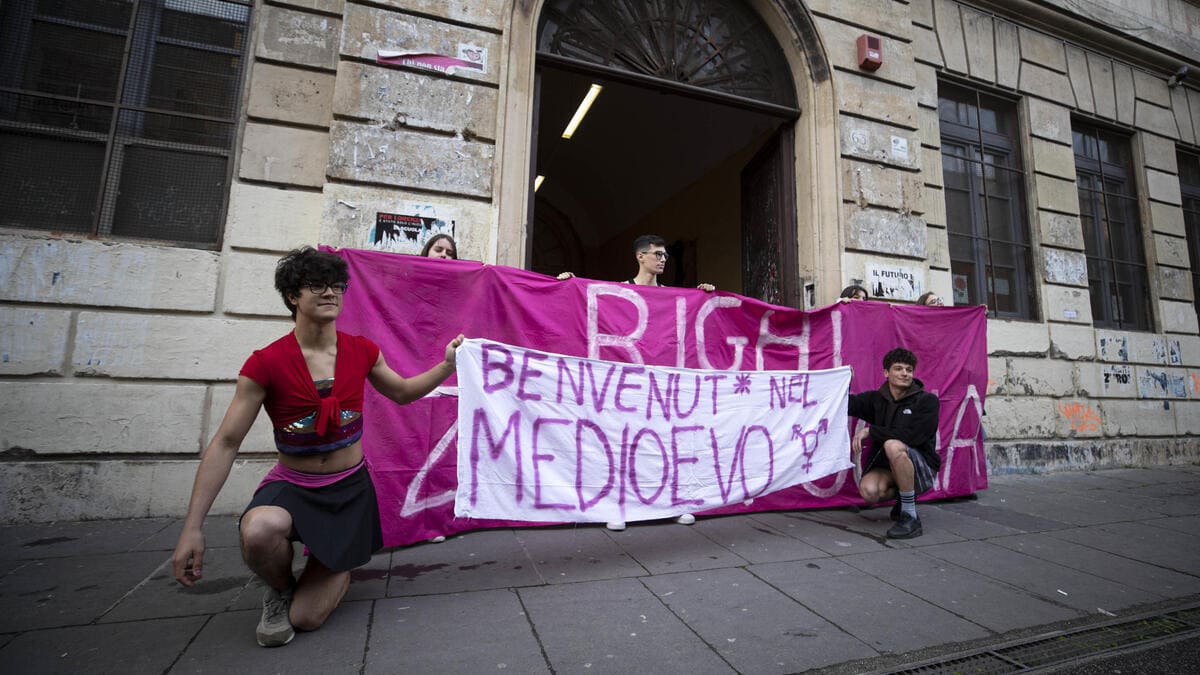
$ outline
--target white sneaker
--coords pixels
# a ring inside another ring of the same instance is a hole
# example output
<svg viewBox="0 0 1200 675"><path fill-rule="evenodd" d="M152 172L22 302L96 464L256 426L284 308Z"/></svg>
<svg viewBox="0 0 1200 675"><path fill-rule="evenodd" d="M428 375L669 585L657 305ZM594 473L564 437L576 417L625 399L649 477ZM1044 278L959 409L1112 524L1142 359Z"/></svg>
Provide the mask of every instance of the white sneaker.
<svg viewBox="0 0 1200 675"><path fill-rule="evenodd" d="M447 537L440 535L430 539L429 540L430 543L441 543L445 541Z"/></svg>
<svg viewBox="0 0 1200 675"><path fill-rule="evenodd" d="M694 515L685 513L679 516L675 519L678 524L685 525L690 525L694 524L696 520Z"/></svg>
<svg viewBox="0 0 1200 675"><path fill-rule="evenodd" d="M269 586L263 596L263 607L260 621L256 630L257 641L260 646L267 647L276 647L288 644L294 638L294 629L289 620L289 612L292 595L291 589L281 592Z"/></svg>
<svg viewBox="0 0 1200 675"><path fill-rule="evenodd" d="M614 531L623 531L626 527L626 523L623 521L609 521L606 525L607 529Z"/></svg>

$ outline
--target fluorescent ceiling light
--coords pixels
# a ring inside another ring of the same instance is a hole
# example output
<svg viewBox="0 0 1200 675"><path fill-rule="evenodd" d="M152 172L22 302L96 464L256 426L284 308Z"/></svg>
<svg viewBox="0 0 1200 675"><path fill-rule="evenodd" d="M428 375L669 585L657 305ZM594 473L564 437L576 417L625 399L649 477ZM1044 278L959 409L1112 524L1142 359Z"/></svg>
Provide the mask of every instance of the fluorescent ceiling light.
<svg viewBox="0 0 1200 675"><path fill-rule="evenodd" d="M537 175L535 179L534 186L534 190L535 192L539 189L545 178L545 175Z"/></svg>
<svg viewBox="0 0 1200 675"><path fill-rule="evenodd" d="M570 139L581 123L593 103L603 88L600 84L592 84L567 126L562 135L563 139Z"/></svg>

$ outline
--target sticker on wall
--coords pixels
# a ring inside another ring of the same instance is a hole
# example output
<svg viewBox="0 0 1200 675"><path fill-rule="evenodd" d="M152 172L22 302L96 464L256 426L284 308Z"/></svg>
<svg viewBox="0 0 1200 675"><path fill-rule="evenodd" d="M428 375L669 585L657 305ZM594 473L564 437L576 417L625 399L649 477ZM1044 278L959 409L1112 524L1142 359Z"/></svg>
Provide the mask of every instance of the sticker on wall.
<svg viewBox="0 0 1200 675"><path fill-rule="evenodd" d="M478 45L459 43L457 47L457 52L458 58L467 62L474 64L478 64L478 69L482 72L487 72L487 49Z"/></svg>
<svg viewBox="0 0 1200 675"><path fill-rule="evenodd" d="M1138 370L1137 385L1139 398L1161 398L1168 397L1185 398L1187 394L1186 384L1183 374L1171 372L1164 369L1143 368Z"/></svg>
<svg viewBox="0 0 1200 675"><path fill-rule="evenodd" d="M909 152L908 139L900 136L891 136L891 155L893 159L904 160L908 160L909 156Z"/></svg>
<svg viewBox="0 0 1200 675"><path fill-rule="evenodd" d="M867 265L865 284L872 298L915 300L921 295L923 284L921 271L914 268L901 266L885 266Z"/></svg>
<svg viewBox="0 0 1200 675"><path fill-rule="evenodd" d="M376 250L409 254L419 254L427 241L435 235L442 234L454 236L455 224L454 214L445 209L432 204L423 204L411 202L404 204L400 213L377 212L375 226L368 234L367 247Z"/></svg>
<svg viewBox="0 0 1200 675"><path fill-rule="evenodd" d="M485 72L486 50L468 45L459 45L459 56L455 57L425 52L406 52L380 49L377 53L377 63L385 65L414 67L453 75L456 69L461 68Z"/></svg>
<svg viewBox="0 0 1200 675"><path fill-rule="evenodd" d="M1182 355L1181 340L1170 340L1167 342L1168 350L1168 364L1177 366L1182 365Z"/></svg>
<svg viewBox="0 0 1200 675"><path fill-rule="evenodd" d="M1133 372L1131 366L1123 365L1103 365L1102 370L1102 385L1104 393L1110 396L1119 395L1130 396L1133 392Z"/></svg>
<svg viewBox="0 0 1200 675"><path fill-rule="evenodd" d="M969 294L968 279L966 275L954 274L952 277L952 285L954 305L964 305L969 304Z"/></svg>
<svg viewBox="0 0 1200 675"><path fill-rule="evenodd" d="M1128 339L1126 336L1114 335L1103 335L1098 339L1100 359L1106 361L1114 361L1129 362L1129 354Z"/></svg>

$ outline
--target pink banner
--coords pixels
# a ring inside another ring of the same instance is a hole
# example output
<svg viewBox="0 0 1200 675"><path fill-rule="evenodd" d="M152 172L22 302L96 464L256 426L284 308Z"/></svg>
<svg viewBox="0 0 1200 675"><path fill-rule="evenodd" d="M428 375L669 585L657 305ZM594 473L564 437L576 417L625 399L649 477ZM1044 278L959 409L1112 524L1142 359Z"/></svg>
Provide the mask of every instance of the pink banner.
<svg viewBox="0 0 1200 675"><path fill-rule="evenodd" d="M379 343L390 366L405 376L425 370L442 357L445 344L459 333L561 354L645 364L729 370L811 370L853 365L852 393L877 388L883 381L882 356L894 346L905 346L918 356L917 377L941 399L938 449L943 463L934 488L924 500L966 495L988 486L980 425L987 379L985 308L981 307L921 307L872 302L838 304L808 312L770 305L730 293L643 287L578 278L564 281L513 268L348 249L335 251L349 262L351 281L338 327L343 331L367 336ZM364 445L379 496L386 545L401 545L471 529L529 524L453 517L453 505L457 482L457 399L452 378L444 389L408 406L398 406L367 388ZM856 468L706 514L830 507L863 503L855 487L860 459L853 457ZM851 419L851 434L860 422Z"/></svg>

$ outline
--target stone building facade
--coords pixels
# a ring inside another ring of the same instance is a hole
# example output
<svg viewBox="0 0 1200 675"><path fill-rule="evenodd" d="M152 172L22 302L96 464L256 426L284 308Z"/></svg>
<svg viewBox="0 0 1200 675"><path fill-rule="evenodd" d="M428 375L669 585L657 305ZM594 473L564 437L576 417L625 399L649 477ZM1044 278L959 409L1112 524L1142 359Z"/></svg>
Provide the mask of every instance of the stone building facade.
<svg viewBox="0 0 1200 675"><path fill-rule="evenodd" d="M289 329L290 321L269 280L278 254L302 243L377 248L382 214L414 215L454 232L462 259L534 268L538 131L554 94L542 69L610 77L632 91L650 81L543 55L544 13L573 5L551 0L112 0L130 6L128 39L188 49L195 45L165 34L172 11L216 21L212 50L226 60L223 75L229 102L226 112L176 106L181 119L225 129L226 146L205 152L224 161L205 187L219 186L220 211L204 238L154 233L154 223L196 205L153 183L157 211L126 207L138 184L100 182L101 217L84 207L80 230L60 227L54 206L30 197L50 184L28 183L26 170L59 175L51 153L20 138L80 139L81 126L60 120L90 97L29 83L32 68L0 70L1 193L22 205L0 225L0 521L181 515L200 450L218 426L244 356ZM908 288L884 292L899 303L928 288L957 303L989 304L989 390L985 422L990 471L1027 471L1193 462L1200 459L1200 351L1196 290L1200 219L1200 5L1189 0L971 0L716 0L757 16L776 44L766 44L795 89L788 104L716 98L779 121L774 135L760 133L691 185L703 186L731 165L733 175L767 143L781 144L789 216L771 236L784 245L782 268L795 303L826 305L850 279L868 283L890 272L911 279ZM273 459L266 416L258 420L215 510L234 513ZM696 273L720 279L720 287L750 292L718 229L709 228L691 253ZM100 17L30 15L22 0L2 0L5 35L104 23ZM640 220L589 245L589 259L615 255L608 245L703 198L684 186ZM134 57L115 65L122 91L113 115L146 115L171 104L146 99L126 106ZM858 38L877 38L883 62L874 72L859 66ZM113 121L102 160L136 156L119 139L123 121ZM20 95L54 111L34 121L3 97ZM1 61L33 64L37 50L17 40ZM138 22L151 5L165 16L159 29ZM578 20L598 1L573 3ZM379 63L381 53L403 53L399 63Z"/></svg>

